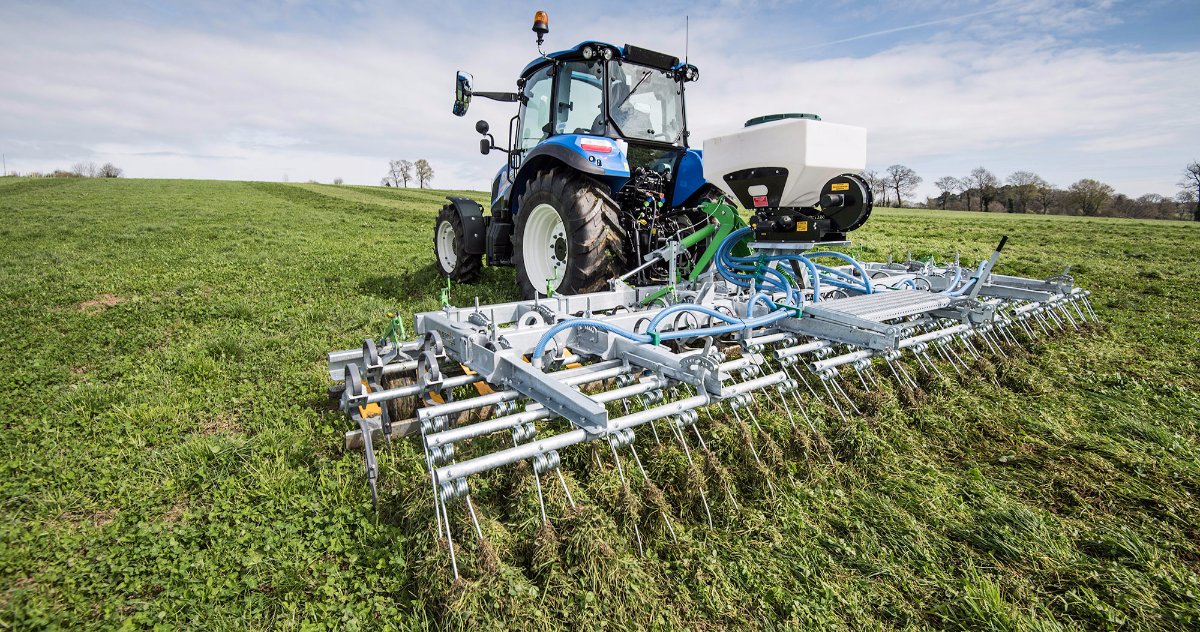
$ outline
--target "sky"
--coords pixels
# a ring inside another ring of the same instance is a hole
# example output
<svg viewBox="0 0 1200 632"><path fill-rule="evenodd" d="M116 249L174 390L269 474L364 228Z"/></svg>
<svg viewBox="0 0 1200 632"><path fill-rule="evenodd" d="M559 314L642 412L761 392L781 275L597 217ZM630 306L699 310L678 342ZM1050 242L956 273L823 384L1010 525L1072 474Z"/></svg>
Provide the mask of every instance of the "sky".
<svg viewBox="0 0 1200 632"><path fill-rule="evenodd" d="M737 130L750 117L777 112L806 112L869 129L868 167L880 171L893 164L906 164L925 179L917 195L936 195L935 180L984 166L1003 178L1017 170L1033 171L1062 188L1082 178L1096 178L1128 195L1175 194L1185 165L1200 158L1200 0L1052 0L843 2L729 1L429 3L283 0L255 2L29 2L0 0L0 149L9 171L48 171L80 161L114 162L130 177L332 182L378 185L390 159L427 159L435 169L434 187L486 190L504 155L480 156L474 122L482 117L502 131L515 105L476 99L463 119L450 114L456 69L472 72L477 90L512 91L517 74L537 53L530 22L537 8L551 14L546 50L562 50L589 39L641 46L687 58L701 69L701 80L687 87L690 143Z"/></svg>

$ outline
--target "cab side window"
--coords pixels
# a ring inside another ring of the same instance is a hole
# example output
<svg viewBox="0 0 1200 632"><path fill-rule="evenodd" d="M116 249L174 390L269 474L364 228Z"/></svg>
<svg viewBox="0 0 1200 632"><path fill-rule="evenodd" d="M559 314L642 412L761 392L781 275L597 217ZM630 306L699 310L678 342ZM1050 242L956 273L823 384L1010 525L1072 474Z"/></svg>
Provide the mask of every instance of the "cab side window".
<svg viewBox="0 0 1200 632"><path fill-rule="evenodd" d="M588 134L599 135L605 133L606 123L603 113L602 69L599 61L582 61L563 64L556 92L555 105L557 112L555 127L556 133L571 134Z"/></svg>
<svg viewBox="0 0 1200 632"><path fill-rule="evenodd" d="M552 64L530 76L522 90L526 100L522 107L516 148L523 154L549 135L552 106Z"/></svg>

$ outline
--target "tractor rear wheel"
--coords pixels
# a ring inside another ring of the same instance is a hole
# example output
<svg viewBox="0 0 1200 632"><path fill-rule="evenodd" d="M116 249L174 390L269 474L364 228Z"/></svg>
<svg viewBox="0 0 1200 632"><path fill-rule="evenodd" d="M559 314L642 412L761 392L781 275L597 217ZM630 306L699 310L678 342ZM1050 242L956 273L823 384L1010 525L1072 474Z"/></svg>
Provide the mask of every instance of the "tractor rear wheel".
<svg viewBox="0 0 1200 632"><path fill-rule="evenodd" d="M538 173L528 184L517 205L518 211L513 241L517 283L525 299L546 295L548 289L558 294L577 294L607 289L607 281L625 271L624 232L620 225L618 207L606 187L597 181L564 168L553 168Z"/></svg>
<svg viewBox="0 0 1200 632"><path fill-rule="evenodd" d="M434 230L434 251L436 264L440 273L457 282L473 282L479 279L481 267L481 255L471 255L466 253L464 247L464 230L461 219L453 205L447 204L438 212Z"/></svg>

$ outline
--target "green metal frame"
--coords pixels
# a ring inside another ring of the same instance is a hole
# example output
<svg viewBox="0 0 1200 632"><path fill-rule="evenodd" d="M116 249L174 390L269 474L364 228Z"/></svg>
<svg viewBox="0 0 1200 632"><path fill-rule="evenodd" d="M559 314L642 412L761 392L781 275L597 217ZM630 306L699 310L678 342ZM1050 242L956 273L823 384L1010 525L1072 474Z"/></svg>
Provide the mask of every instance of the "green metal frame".
<svg viewBox="0 0 1200 632"><path fill-rule="evenodd" d="M707 240L711 240L688 275L686 280L696 282L712 262L722 242L733 232L748 225L738 212L735 207L723 201L703 202L699 208L717 223L711 222L681 240L680 247L684 251ZM642 303L649 303L669 294L673 294L679 281L678 277L671 283L642 300ZM737 256L749 256L752 252L744 242L736 244L733 248L733 254Z"/></svg>

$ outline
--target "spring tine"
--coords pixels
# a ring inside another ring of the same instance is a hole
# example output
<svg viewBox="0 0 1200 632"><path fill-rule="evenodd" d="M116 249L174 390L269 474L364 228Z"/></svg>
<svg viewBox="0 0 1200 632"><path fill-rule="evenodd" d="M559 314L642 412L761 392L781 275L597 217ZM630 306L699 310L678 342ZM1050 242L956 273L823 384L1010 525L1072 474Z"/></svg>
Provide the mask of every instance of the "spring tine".
<svg viewBox="0 0 1200 632"><path fill-rule="evenodd" d="M799 430L794 420L794 417L791 411L786 394L779 390L780 399L787 414L789 419L789 421L794 430Z"/></svg>
<svg viewBox="0 0 1200 632"><path fill-rule="evenodd" d="M1069 322L1073 328L1073 329L1078 330L1078 325L1065 304L1060 304L1059 309Z"/></svg>
<svg viewBox="0 0 1200 632"><path fill-rule="evenodd" d="M451 530L451 526L446 505L443 501L441 504L441 510L451 559L455 580L460 578L459 572L457 566L455 550Z"/></svg>
<svg viewBox="0 0 1200 632"><path fill-rule="evenodd" d="M484 540L483 536L471 498L468 493L465 497L465 501L476 532L478 537L481 542Z"/></svg>
<svg viewBox="0 0 1200 632"><path fill-rule="evenodd" d="M920 353L914 351L913 355L917 360L920 367L922 371L926 373L930 372L928 368L925 364L922 358Z"/></svg>
<svg viewBox="0 0 1200 632"><path fill-rule="evenodd" d="M1035 312L1032 313L1035 322L1039 327L1045 335L1050 335L1051 332L1049 330L1046 326L1046 324L1040 314Z"/></svg>
<svg viewBox="0 0 1200 632"><path fill-rule="evenodd" d="M820 397L809 382L804 376L802 372L798 366L792 365L799 381L807 387L814 399L820 399Z"/></svg>
<svg viewBox="0 0 1200 632"><path fill-rule="evenodd" d="M896 364L898 368L900 373L904 378L912 389L916 390L918 386L908 372L903 363L897 362Z"/></svg>
<svg viewBox="0 0 1200 632"><path fill-rule="evenodd" d="M423 424L421 430L422 435L421 442L423 449L426 462L427 471L430 472L430 480L435 507L435 514L437 521L437 527L439 534L442 529L442 513L439 507L441 502L437 482L433 475L434 468L425 437L425 429Z"/></svg>
<svg viewBox="0 0 1200 632"><path fill-rule="evenodd" d="M751 407L748 404L745 408L754 426L759 432L764 432L758 421Z"/></svg>
<svg viewBox="0 0 1200 632"><path fill-rule="evenodd" d="M671 430L684 452L689 464L696 468L683 434L682 430L671 423L670 426ZM710 529L713 528L713 523L711 511L702 485L698 489L705 510L708 524Z"/></svg>
<svg viewBox="0 0 1200 632"><path fill-rule="evenodd" d="M656 445L662 445L657 431L655 422L652 420L648 423L651 429L652 435L655 441Z"/></svg>
<svg viewBox="0 0 1200 632"><path fill-rule="evenodd" d="M565 481L565 479L561 471L561 467L555 468L555 472L563 488L572 509L577 509L571 493Z"/></svg>
<svg viewBox="0 0 1200 632"><path fill-rule="evenodd" d="M864 390L869 392L871 390L862 374L862 370L856 366L855 369L856 374L863 386Z"/></svg>
<svg viewBox="0 0 1200 632"><path fill-rule="evenodd" d="M623 471L623 467L621 463L615 447L610 442L610 448L618 469L619 476L621 480L624 485L628 485L628 481L626 479Z"/></svg>
<svg viewBox="0 0 1200 632"><path fill-rule="evenodd" d="M636 463L647 485L654 485L648 476L641 463L635 447L631 442L629 447ZM678 540L671 521L664 508L659 508L659 512L671 536L674 543L678 544Z"/></svg>
<svg viewBox="0 0 1200 632"><path fill-rule="evenodd" d="M610 443L610 448L618 469L619 477L624 488L629 489L629 485L624 475L622 466L614 445ZM644 555L644 548L636 518L631 520L635 533L640 555Z"/></svg>
<svg viewBox="0 0 1200 632"><path fill-rule="evenodd" d="M367 419L360 416L358 419L358 423L363 436L364 459L367 478L371 493L373 510L378 512L378 494L377 489L378 467L376 458L374 453L370 427Z"/></svg>
<svg viewBox="0 0 1200 632"><path fill-rule="evenodd" d="M702 449L704 450L707 458L710 456L715 459L715 454L709 449L704 441L702 436L695 424L693 424L692 428ZM733 494L730 486L727 482L725 486L726 493L731 503L740 514L740 506L737 502Z"/></svg>
<svg viewBox="0 0 1200 632"><path fill-rule="evenodd" d="M821 382L829 397L829 399L833 404L839 415L844 422L848 422L848 421L840 406L830 390L826 380L822 379Z"/></svg>
<svg viewBox="0 0 1200 632"><path fill-rule="evenodd" d="M1078 300L1070 300L1069 304L1076 312L1079 317L1079 322L1085 322L1089 319L1085 315L1079 304L1081 302Z"/></svg>
<svg viewBox="0 0 1200 632"><path fill-rule="evenodd" d="M980 357L980 355L972 343L965 337L961 339L965 348L970 354L974 359L978 360Z"/></svg>
<svg viewBox="0 0 1200 632"><path fill-rule="evenodd" d="M540 476L535 467L534 472L534 476L536 487L539 503L540 511L543 523L547 523L548 521L542 489L540 481Z"/></svg>
<svg viewBox="0 0 1200 632"><path fill-rule="evenodd" d="M958 352L959 351L948 345L946 346L948 353L958 360L959 364L965 369L969 370L969 367L967 363Z"/></svg>
<svg viewBox="0 0 1200 632"><path fill-rule="evenodd" d="M1095 322L1099 322L1098 316L1096 314L1090 302L1089 297L1085 296L1082 299L1087 311L1091 316L1092 320Z"/></svg>
<svg viewBox="0 0 1200 632"><path fill-rule="evenodd" d="M988 332L984 332L989 342L995 351L995 352L1004 357L1007 357L1008 354L1004 351L1001 345L999 340L995 336L995 335Z"/></svg>
<svg viewBox="0 0 1200 632"><path fill-rule="evenodd" d="M862 415L861 411L836 380L832 380L834 389L839 393L840 393L855 413L860 416Z"/></svg>
<svg viewBox="0 0 1200 632"><path fill-rule="evenodd" d="M941 371L932 357L926 357L929 364L934 370L938 375L940 377L945 378L945 375Z"/></svg>

